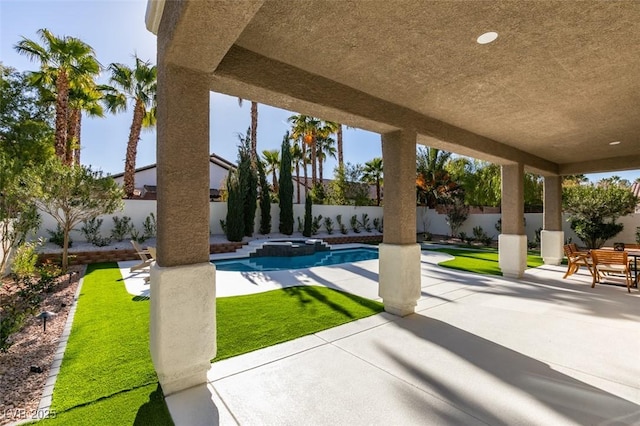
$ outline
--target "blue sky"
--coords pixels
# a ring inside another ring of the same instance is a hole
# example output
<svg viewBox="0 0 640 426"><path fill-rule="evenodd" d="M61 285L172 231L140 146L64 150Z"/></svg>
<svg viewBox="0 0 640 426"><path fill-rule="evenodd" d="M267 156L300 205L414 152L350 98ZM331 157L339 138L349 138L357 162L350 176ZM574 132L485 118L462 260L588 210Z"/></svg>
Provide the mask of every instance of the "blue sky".
<svg viewBox="0 0 640 426"><path fill-rule="evenodd" d="M144 19L147 0L111 1L80 0L72 1L51 0L45 1L17 0L0 0L0 60L4 65L13 67L21 71L36 70L39 65L16 53L13 47L23 36L36 40L38 29L47 28L57 35L78 37L93 47L100 62L105 66L113 61L133 65L132 56L135 52L141 59L156 61L156 37L146 30ZM82 162L111 174L123 171L126 146L132 115L131 111L99 119L83 118L82 139ZM237 134L246 132L250 122L250 102L245 101L240 108L237 98L211 93L211 151L231 161L237 161ZM286 121L292 112L259 104L258 149L279 149L284 133L289 127ZM344 129L344 148L345 162L363 163L381 154L380 136L374 133L353 129ZM137 167L156 163L155 131L148 131L143 133L138 146ZM640 171L613 173L632 181L640 176ZM329 176L337 161L330 158L324 166ZM593 181L611 175L611 173L589 176ZM101 82L107 83L107 73L102 73Z"/></svg>

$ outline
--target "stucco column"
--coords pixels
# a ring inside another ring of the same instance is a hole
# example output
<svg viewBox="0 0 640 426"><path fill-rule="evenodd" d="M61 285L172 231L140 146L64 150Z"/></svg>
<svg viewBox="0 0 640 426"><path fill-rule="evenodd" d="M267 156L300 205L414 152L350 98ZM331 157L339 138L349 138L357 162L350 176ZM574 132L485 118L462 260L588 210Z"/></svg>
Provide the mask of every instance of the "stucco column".
<svg viewBox="0 0 640 426"><path fill-rule="evenodd" d="M158 75L157 146L158 217L157 262L151 270L151 299L150 346L153 362L165 396L207 381L206 374L216 353L215 286L215 268L209 261L209 92L207 75L165 63L159 54Z"/></svg>
<svg viewBox="0 0 640 426"><path fill-rule="evenodd" d="M384 231L383 242L379 247L379 294L383 299L385 310L393 314L403 316L413 313L420 294L421 285L420 272L420 247L416 242L416 194L415 189L416 133L407 131L397 131L382 136L382 142L384 166Z"/></svg>
<svg viewBox="0 0 640 426"><path fill-rule="evenodd" d="M555 265L559 265L563 258L564 233L562 229L562 178L559 176L544 176L544 198L543 229L541 232L541 255L545 264Z"/></svg>
<svg viewBox="0 0 640 426"><path fill-rule="evenodd" d="M524 168L522 163L506 165L501 166L501 233L499 237L499 264L504 277L521 278L526 268L527 238L525 233L524 220Z"/></svg>

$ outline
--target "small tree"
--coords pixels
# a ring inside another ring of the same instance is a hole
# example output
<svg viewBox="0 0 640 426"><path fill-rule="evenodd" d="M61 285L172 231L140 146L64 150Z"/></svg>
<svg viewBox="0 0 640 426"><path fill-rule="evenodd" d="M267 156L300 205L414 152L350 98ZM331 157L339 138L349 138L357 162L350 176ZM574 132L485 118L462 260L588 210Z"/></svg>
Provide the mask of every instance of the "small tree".
<svg viewBox="0 0 640 426"><path fill-rule="evenodd" d="M271 199L269 187L266 177L264 167L261 161L257 160L258 173L260 185L260 198L259 196L261 218L260 219L260 233L264 235L271 233Z"/></svg>
<svg viewBox="0 0 640 426"><path fill-rule="evenodd" d="M445 206L446 212L446 219L447 223L450 227L452 236L457 236L460 228L467 219L469 212L469 207L464 204L464 196L455 195L450 198Z"/></svg>
<svg viewBox="0 0 640 426"><path fill-rule="evenodd" d="M280 221L279 228L280 232L286 235L292 235L294 227L293 204L293 184L291 172L291 153L288 131L283 138L281 149L281 158L279 182L279 193Z"/></svg>
<svg viewBox="0 0 640 426"><path fill-rule="evenodd" d="M69 234L72 229L83 221L88 220L103 214L110 214L123 208L123 192L111 177L102 177L102 172L92 171L90 167L82 166L64 166L59 160L54 160L45 165L40 184L41 189L35 202L38 208L52 216L64 232L64 239L62 259L62 268L65 272L68 267L68 250Z"/></svg>
<svg viewBox="0 0 640 426"><path fill-rule="evenodd" d="M227 181L227 186L228 196L227 205L226 228L225 232L228 240L237 242L242 241L244 234L244 202L242 197L242 193L238 176L238 172L230 172Z"/></svg>
<svg viewBox="0 0 640 426"><path fill-rule="evenodd" d="M258 180L256 170L252 165L251 154L251 142L249 137L240 137L238 174L239 184L241 192L241 197L243 201L244 221L244 235L251 237L253 235L255 224L255 216L257 205L257 190Z"/></svg>
<svg viewBox="0 0 640 426"><path fill-rule="evenodd" d="M568 220L576 235L585 243L588 248L599 248L609 239L613 237L623 230L623 224L615 222L618 218L629 214L633 212L638 200L629 189L615 184L606 183L602 185L577 185L564 188L563 195L563 203L564 211L569 214Z"/></svg>
<svg viewBox="0 0 640 426"><path fill-rule="evenodd" d="M311 196L308 192L305 199L305 214L304 219L303 236L307 237L311 237L312 233L312 225L313 221L312 212L312 200Z"/></svg>

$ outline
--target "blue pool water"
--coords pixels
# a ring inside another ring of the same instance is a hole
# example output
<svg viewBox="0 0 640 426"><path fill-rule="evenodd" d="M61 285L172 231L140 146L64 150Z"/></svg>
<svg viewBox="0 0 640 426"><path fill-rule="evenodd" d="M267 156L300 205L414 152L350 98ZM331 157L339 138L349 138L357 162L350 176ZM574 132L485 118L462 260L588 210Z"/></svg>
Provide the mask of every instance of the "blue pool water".
<svg viewBox="0 0 640 426"><path fill-rule="evenodd" d="M238 271L242 272L255 271L270 271L296 269L340 264L365 260L378 259L378 250L371 248L360 248L356 249L344 249L321 252L316 252L314 255L286 257L259 257L213 261L218 271Z"/></svg>

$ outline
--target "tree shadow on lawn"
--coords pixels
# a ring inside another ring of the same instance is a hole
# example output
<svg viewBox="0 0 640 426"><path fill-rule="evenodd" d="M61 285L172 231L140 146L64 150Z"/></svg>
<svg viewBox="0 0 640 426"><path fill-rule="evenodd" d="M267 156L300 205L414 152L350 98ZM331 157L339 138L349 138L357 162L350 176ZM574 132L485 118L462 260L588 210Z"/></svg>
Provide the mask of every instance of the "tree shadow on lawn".
<svg viewBox="0 0 640 426"><path fill-rule="evenodd" d="M356 316L339 304L332 301L323 294L314 286L299 286L297 287L289 287L282 289L290 296L297 297L299 302L300 306L304 306L313 302L313 300L324 304L333 310L348 318L354 319ZM344 296L350 299L360 305L370 309L374 312L381 311L381 307L379 303L362 298L341 290L331 289L338 291Z"/></svg>

